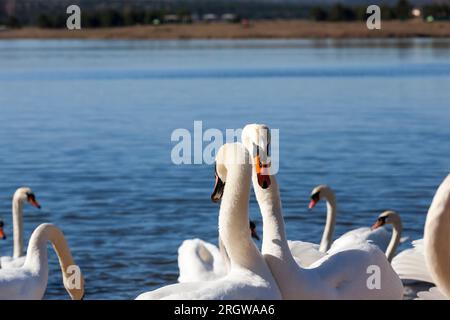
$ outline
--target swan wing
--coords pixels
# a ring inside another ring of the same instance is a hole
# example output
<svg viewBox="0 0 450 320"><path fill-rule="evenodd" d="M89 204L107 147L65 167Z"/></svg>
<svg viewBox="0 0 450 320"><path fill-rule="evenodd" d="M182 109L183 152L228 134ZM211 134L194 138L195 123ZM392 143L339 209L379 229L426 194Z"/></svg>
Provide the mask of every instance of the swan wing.
<svg viewBox="0 0 450 320"><path fill-rule="evenodd" d="M222 257L218 248L212 244L211 244L200 239L190 239L183 241L178 250L179 282L190 282L207 281L215 279L222 276L226 273Z"/></svg>
<svg viewBox="0 0 450 320"><path fill-rule="evenodd" d="M391 234L386 228L382 227L381 227L374 230L370 230L370 231L367 235L367 237L363 240L368 241L372 241L373 244L377 245L380 249L380 250L384 252L386 251L392 236L392 232Z"/></svg>
<svg viewBox="0 0 450 320"><path fill-rule="evenodd" d="M299 266L303 267L307 267L318 260L325 256L326 254L319 251L319 245L313 243L301 241L294 241L288 240L288 244L292 255L296 261Z"/></svg>
<svg viewBox="0 0 450 320"><path fill-rule="evenodd" d="M23 268L12 268L10 269L4 269L0 270L0 300L40 300L44 295L47 284L47 278L41 278L37 275Z"/></svg>
<svg viewBox="0 0 450 320"><path fill-rule="evenodd" d="M361 245L368 241L372 242L380 248L383 252L387 249L391 236L387 230L383 227L373 230L367 227L362 227L347 232L340 237L334 241L328 253L333 254L347 249L356 245Z"/></svg>
<svg viewBox="0 0 450 320"><path fill-rule="evenodd" d="M328 252L329 254L333 254L346 249L362 242L362 240L360 240L366 237L368 232L368 228L362 227L364 228L358 228L347 232L342 235L333 242Z"/></svg>
<svg viewBox="0 0 450 320"><path fill-rule="evenodd" d="M26 256L18 257L20 258L15 258L7 256L5 256L0 258L0 265L1 269L8 269L15 268L19 268L23 266L26 258Z"/></svg>
<svg viewBox="0 0 450 320"><path fill-rule="evenodd" d="M423 239L419 239L412 242L413 247L402 251L392 260L392 266L401 279L406 280L410 280L421 281L425 282L434 283L433 279L432 279L427 267L424 254L424 246Z"/></svg>
<svg viewBox="0 0 450 320"><path fill-rule="evenodd" d="M139 295L136 300L154 300L158 299L169 300L261 300L282 299L278 288L273 288L269 283L259 276L247 270L236 270L223 277L213 281L208 281L185 283L179 283L163 287L159 289Z"/></svg>
<svg viewBox="0 0 450 320"><path fill-rule="evenodd" d="M395 300L402 299L404 290L401 281L390 265L385 255L376 245L367 242L361 245L355 245L347 249L325 257L310 266L320 274L322 281L325 281L330 289L334 291L334 296L339 299L382 299ZM376 287L370 289L368 283Z"/></svg>

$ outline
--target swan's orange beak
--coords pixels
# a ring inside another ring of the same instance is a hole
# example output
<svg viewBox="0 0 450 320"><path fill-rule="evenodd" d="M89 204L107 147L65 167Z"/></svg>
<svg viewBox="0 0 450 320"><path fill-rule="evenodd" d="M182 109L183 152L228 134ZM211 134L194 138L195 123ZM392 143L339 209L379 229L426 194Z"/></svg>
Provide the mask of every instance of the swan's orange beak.
<svg viewBox="0 0 450 320"><path fill-rule="evenodd" d="M36 199L34 194L29 194L28 197L28 202L33 206L39 209L41 209L41 207L37 200Z"/></svg>
<svg viewBox="0 0 450 320"><path fill-rule="evenodd" d="M255 160L255 165L257 176L258 183L261 188L266 189L271 185L270 174L269 167L270 169L270 163L268 164L262 162L259 155L257 155L254 160Z"/></svg>
<svg viewBox="0 0 450 320"><path fill-rule="evenodd" d="M310 209L314 208L318 201L318 199L311 199L309 206L309 210Z"/></svg>
<svg viewBox="0 0 450 320"><path fill-rule="evenodd" d="M371 228L371 230L374 230L384 225L385 223L382 219L378 219L375 223Z"/></svg>
<svg viewBox="0 0 450 320"><path fill-rule="evenodd" d="M0 227L0 237L3 241L4 240L6 239L6 235L4 234L3 227Z"/></svg>

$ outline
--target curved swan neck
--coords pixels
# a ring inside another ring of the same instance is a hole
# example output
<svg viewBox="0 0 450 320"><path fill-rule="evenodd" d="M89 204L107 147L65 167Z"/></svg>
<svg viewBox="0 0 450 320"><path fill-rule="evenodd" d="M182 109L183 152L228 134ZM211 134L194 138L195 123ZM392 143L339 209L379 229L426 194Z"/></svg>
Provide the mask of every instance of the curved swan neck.
<svg viewBox="0 0 450 320"><path fill-rule="evenodd" d="M402 225L401 220L396 220L393 224L392 235L391 239L385 253L388 261L391 262L396 252L396 250L400 242L402 232L403 228Z"/></svg>
<svg viewBox="0 0 450 320"><path fill-rule="evenodd" d="M446 296L450 298L450 273L448 272L450 264L450 238L448 235L450 228L450 175L448 175L438 189L434 197L427 216L424 233L425 256L428 269L433 279L438 287Z"/></svg>
<svg viewBox="0 0 450 320"><path fill-rule="evenodd" d="M73 287L73 284L67 282L72 275L73 270L72 268L76 266L67 243L62 232L58 228L51 224L42 224L36 228L30 238L24 267L29 269L33 272L42 274L43 272L48 273L47 241L51 242L58 257L62 273L64 284L68 292L73 299L78 299L83 297L84 293L84 280L80 271L79 275L77 287ZM75 278L75 284L77 281Z"/></svg>
<svg viewBox="0 0 450 320"><path fill-rule="evenodd" d="M319 251L325 253L330 249L334 232L336 220L336 212L337 214L336 201L334 195L332 196L326 196L327 210L327 215L326 222L323 233L322 239L321 239Z"/></svg>
<svg viewBox="0 0 450 320"><path fill-rule="evenodd" d="M295 299L300 295L305 297L312 296L309 293L313 284L309 276L308 272L298 265L294 259L290 250L287 242L281 202L278 185L275 176L270 176L271 183L269 188L264 190L260 188L257 179L256 174L253 175L253 185L262 216L263 222L263 234L262 253L272 272L283 295L283 299Z"/></svg>
<svg viewBox="0 0 450 320"><path fill-rule="evenodd" d="M219 235L223 242L223 244L229 257L231 266L236 265L242 266L251 269L255 269L260 262L258 259L259 253L250 237L248 230L248 215L249 199L251 176L251 165L247 164L229 165L227 172L227 178L220 208L219 219Z"/></svg>
<svg viewBox="0 0 450 320"><path fill-rule="evenodd" d="M262 252L263 254L270 253L280 257L289 257L293 258L288 245L285 229L285 225L282 212L282 207L276 176L270 176L271 184L269 188L264 190L259 187L256 174L253 174L253 184L255 193L262 216L263 222L263 231Z"/></svg>
<svg viewBox="0 0 450 320"><path fill-rule="evenodd" d="M24 255L23 236L23 202L15 195L12 202L12 209L13 231L13 258L17 258Z"/></svg>

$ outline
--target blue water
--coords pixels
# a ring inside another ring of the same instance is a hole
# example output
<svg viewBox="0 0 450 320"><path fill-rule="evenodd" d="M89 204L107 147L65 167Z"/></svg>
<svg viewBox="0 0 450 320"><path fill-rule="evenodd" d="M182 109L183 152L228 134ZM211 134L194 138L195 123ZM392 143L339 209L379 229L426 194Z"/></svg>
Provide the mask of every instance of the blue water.
<svg viewBox="0 0 450 320"><path fill-rule="evenodd" d="M86 299L130 299L142 292L177 281L177 249L183 239L197 237L216 243L218 207L209 198L213 183L213 167L206 165L175 166L171 161L171 132L179 127L193 131L193 121L202 120L204 128L239 128L248 123L263 122L280 130L280 164L279 179L289 239L320 241L325 215L325 204L320 204L312 213L307 210L310 191L316 184L327 183L335 189L340 209L335 235L356 227L371 225L383 209L396 209L403 218L406 237L421 238L427 209L437 186L450 170L450 40L412 39L408 40L264 41L0 41L0 211L9 239L0 243L0 255L12 254L11 197L16 188L23 185L30 186L43 206L41 211L26 206L25 217L26 240L37 225L44 222L53 222L64 231L76 261L86 276ZM46 299L67 299L55 254L51 252L49 281ZM261 220L253 198L250 213L261 231Z"/></svg>

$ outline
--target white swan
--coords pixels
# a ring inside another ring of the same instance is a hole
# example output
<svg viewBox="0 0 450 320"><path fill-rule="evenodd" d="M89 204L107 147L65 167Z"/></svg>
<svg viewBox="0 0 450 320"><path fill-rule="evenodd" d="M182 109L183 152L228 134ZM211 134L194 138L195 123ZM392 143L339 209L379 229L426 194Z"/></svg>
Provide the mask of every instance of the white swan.
<svg viewBox="0 0 450 320"><path fill-rule="evenodd" d="M230 270L227 275L217 280L185 283L179 283L163 287L159 289L139 295L136 299L205 299L209 300L222 299L280 299L281 295L273 277L261 254L251 239L248 229L248 214L250 187L252 171L248 153L244 147L238 143L223 145L216 156L216 183L212 197L213 201L218 201L222 198L219 215L219 235L230 259Z"/></svg>
<svg viewBox="0 0 450 320"><path fill-rule="evenodd" d="M424 253L427 268L432 279L436 286L427 292L418 293L418 297L422 299L450 299L450 239L449 235L450 231L450 173L440 185L433 199L427 215L424 231Z"/></svg>
<svg viewBox="0 0 450 320"><path fill-rule="evenodd" d="M326 199L327 211L326 221L323 232L320 244L317 244L309 242L296 240L297 241L288 241L291 252L294 258L299 265L305 267L309 266L320 259L327 255L327 251L330 249L335 228L337 208L336 205L336 198L332 189L325 185L319 185L312 190L311 197L311 201L309 205L309 209L312 209L320 199Z"/></svg>
<svg viewBox="0 0 450 320"><path fill-rule="evenodd" d="M343 239L339 238L337 243L332 245L330 249L324 253L321 248L326 249L322 241L320 246L314 243L299 241L288 241L291 252L297 262L302 266L306 267L328 254L332 254L344 250L349 247L369 241L372 242L380 247L373 239L379 238L379 234L366 232L366 228L360 228L352 231L362 230L355 233L349 232ZM402 232L402 223L399 215L395 211L389 210L380 214L376 223L372 226L372 230L376 230L387 224L391 224L393 226L390 240L385 251L385 254L389 262L391 262L401 241L400 236ZM324 238L328 241L329 237L324 234ZM325 229L329 228L327 225Z"/></svg>
<svg viewBox="0 0 450 320"><path fill-rule="evenodd" d="M392 236L383 228L376 227L376 230L366 227L359 228L346 233L338 239L332 244L332 240L336 221L337 209L336 199L334 191L326 185L319 185L312 190L311 197L311 201L309 207L311 209L322 199L326 199L327 209L327 217L320 245L309 242L296 240L294 241L288 240L288 246L295 260L300 266L307 267L328 254L332 254L343 250L356 244L360 244L370 240L379 246L390 260L394 254L400 240L401 229L401 222L400 218L396 213L392 213L396 217L392 217L393 231ZM241 140L249 152L253 155L258 182L261 187L263 183L270 186L270 181L261 176L261 168L268 168L269 145L271 141L270 130L268 126L263 124L247 124L242 131ZM393 246L387 250L390 242Z"/></svg>
<svg viewBox="0 0 450 320"><path fill-rule="evenodd" d="M275 175L269 175L269 165L260 159L262 150L257 147L256 152L252 154L254 161L253 185L263 219L263 237L262 252L277 282L284 299L401 299L403 295L403 287L400 280L391 267L385 256L376 245L368 243L359 244L340 252L331 255L327 255L306 269L298 265L291 253L286 237L279 190ZM371 274L375 269L378 274L376 289L369 285ZM263 173L259 168L267 168Z"/></svg>
<svg viewBox="0 0 450 320"><path fill-rule="evenodd" d="M263 218L263 239L262 252L274 275L284 298L289 299L401 299L403 295L403 287L400 280L391 267L383 252L375 245L368 243L358 244L334 254L329 254L306 269L299 266L295 261L289 249L286 239L281 203L277 184L275 176L270 176L271 186L267 189L262 189L258 184L256 178L253 179L253 185ZM369 287L371 272L377 272L379 276L376 288Z"/></svg>
<svg viewBox="0 0 450 320"><path fill-rule="evenodd" d="M387 210L380 214L377 220L373 226L372 225L372 230L375 231L381 228L387 224L392 224L392 235L388 245L385 251L386 256L389 262L391 262L396 252L396 250L401 240L401 234L403 229L401 219L397 212L391 210Z"/></svg>
<svg viewBox="0 0 450 320"><path fill-rule="evenodd" d="M289 242L289 245L296 260L303 266L307 266L327 254L333 254L355 245L364 243L370 241L378 246L384 251L389 261L391 261L401 240L402 225L400 217L396 212L390 211L386 211L379 216L379 220L383 215L387 215L384 219L388 219L388 223L393 225L392 235L384 228L379 226L385 225L385 223L374 228L364 227L358 228L347 232L333 242L332 241L335 226L337 211L336 197L334 192L328 185L319 185L312 190L309 208L312 209L321 199L325 199L327 204L327 218L320 245L312 243L300 241Z"/></svg>
<svg viewBox="0 0 450 320"><path fill-rule="evenodd" d="M7 268L14 268L21 267L25 262L23 234L23 207L26 202L35 207L39 209L41 208L40 204L37 201L35 195L31 189L27 187L24 187L17 189L13 197L12 204L13 235L13 257L6 256L0 257L0 268L4 269Z"/></svg>
<svg viewBox="0 0 450 320"><path fill-rule="evenodd" d="M359 243L370 241L377 245L381 250L385 252L390 262L401 239L402 225L400 216L396 212L390 211L383 212L379 217L379 221L384 220L388 221L387 223L392 225L392 234L383 227L386 223L380 224L376 228L362 227L349 231L345 233L333 242L332 241L337 212L336 198L333 190L328 185L320 185L313 189L311 196L311 201L309 207L311 210L321 199L325 199L327 204L327 216L326 225L324 230L320 247L321 252L327 252L331 254L352 246ZM383 214L386 216L383 219Z"/></svg>
<svg viewBox="0 0 450 320"><path fill-rule="evenodd" d="M270 166L270 162L269 158L271 138L269 126L262 124L248 124L243 129L241 135L241 141L248 151L254 158L253 163L256 164L256 171L258 182L261 186L266 187L270 186L270 179L266 179L267 175L262 174ZM302 266L308 266L326 255L326 253L319 251L319 246L313 243L304 241L294 241L288 240L289 247L297 263Z"/></svg>
<svg viewBox="0 0 450 320"><path fill-rule="evenodd" d="M53 225L45 223L37 227L32 234L28 246L26 259L24 264L21 268L0 269L0 300L12 300L16 299L21 300L30 299L35 300L42 299L46 290L48 278L48 263L47 242L51 241L59 260L65 287L72 299L81 299L84 294L84 280L81 273L75 264L65 239L61 231Z"/></svg>
<svg viewBox="0 0 450 320"><path fill-rule="evenodd" d="M184 240L178 249L178 257L179 275L178 282L185 282L208 281L219 278L227 274L229 269L229 258L227 253L220 238L219 239L219 248L213 244L197 238L193 239ZM256 226L254 222L250 220L249 225L251 237L259 240L256 230Z"/></svg>

